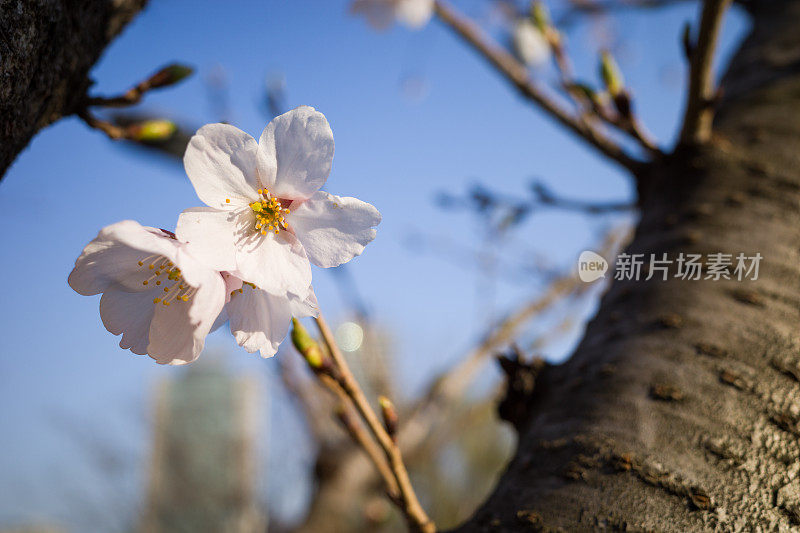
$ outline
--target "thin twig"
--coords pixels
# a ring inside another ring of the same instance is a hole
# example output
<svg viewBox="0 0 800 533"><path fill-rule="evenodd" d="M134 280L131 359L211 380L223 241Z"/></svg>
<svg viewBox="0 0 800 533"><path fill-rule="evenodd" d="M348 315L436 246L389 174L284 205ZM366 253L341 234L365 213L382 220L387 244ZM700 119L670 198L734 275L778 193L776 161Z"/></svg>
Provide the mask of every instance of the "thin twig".
<svg viewBox="0 0 800 533"><path fill-rule="evenodd" d="M539 204L566 210L583 212L592 215L602 214L612 212L619 212L632 211L636 209L636 204L628 202L587 202L561 197L556 195L551 191L541 182L535 182L532 186L533 191Z"/></svg>
<svg viewBox="0 0 800 533"><path fill-rule="evenodd" d="M321 314L316 321L323 339L338 370L338 382L362 418L385 455L398 486L402 508L410 525L416 530L426 533L432 533L436 531L436 527L427 515L419 502L412 485L399 448L386 431L375 412L370 405L352 373L345 359L335 342L332 332Z"/></svg>
<svg viewBox="0 0 800 533"><path fill-rule="evenodd" d="M89 127L100 130L113 140L117 140L127 138L126 130L111 123L96 117L86 109L79 111L78 115Z"/></svg>
<svg viewBox="0 0 800 533"><path fill-rule="evenodd" d="M340 403L337 409L337 416L350 436L364 451L377 470L386 485L387 492L392 501L398 502L399 492L396 480L381 450L361 423L354 419L352 413L353 403L339 384L329 376L322 375L320 380L339 397Z"/></svg>
<svg viewBox="0 0 800 533"><path fill-rule="evenodd" d="M587 142L603 154L632 172L636 172L643 164L629 155L611 139L596 129L594 125L575 116L546 94L530 80L527 69L508 52L492 43L480 28L471 21L456 11L456 9L443 0L435 0L435 11L440 19L478 52L526 97L535 103L558 122Z"/></svg>
<svg viewBox="0 0 800 533"><path fill-rule="evenodd" d="M700 144L710 141L713 117L713 97L715 89L713 78L713 59L725 9L730 5L730 0L706 0L703 5L697 43L692 50L687 101L680 137L680 144Z"/></svg>
<svg viewBox="0 0 800 533"><path fill-rule="evenodd" d="M112 97L86 97L84 106L121 107L126 107L134 105L140 102L145 93L152 90L173 85L181 81L192 73L193 69L184 65L176 64L171 64L162 68L124 93L120 95Z"/></svg>

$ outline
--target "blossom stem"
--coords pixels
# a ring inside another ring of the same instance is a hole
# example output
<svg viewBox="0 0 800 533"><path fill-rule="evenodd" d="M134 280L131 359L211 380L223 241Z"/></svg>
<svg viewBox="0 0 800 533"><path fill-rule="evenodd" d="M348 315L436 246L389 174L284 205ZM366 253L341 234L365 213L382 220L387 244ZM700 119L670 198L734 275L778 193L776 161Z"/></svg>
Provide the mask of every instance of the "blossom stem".
<svg viewBox="0 0 800 533"><path fill-rule="evenodd" d="M397 503L401 506L411 529L425 533L432 533L436 531L436 527L422 507L413 488L399 448L388 433L368 401L334 340L333 334L321 313L316 320L321 335L338 370L337 377L338 384L361 417L378 445L383 451L397 486L399 497Z"/></svg>

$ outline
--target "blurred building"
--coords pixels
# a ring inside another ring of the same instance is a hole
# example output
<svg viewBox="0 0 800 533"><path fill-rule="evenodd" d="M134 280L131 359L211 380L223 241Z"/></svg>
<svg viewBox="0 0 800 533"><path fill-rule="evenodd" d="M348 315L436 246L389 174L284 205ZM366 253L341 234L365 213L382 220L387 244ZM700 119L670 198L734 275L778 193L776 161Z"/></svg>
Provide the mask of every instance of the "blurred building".
<svg viewBox="0 0 800 533"><path fill-rule="evenodd" d="M150 467L148 492L140 531L148 533L212 532L219 533L250 533L266 531L266 518L257 499L256 459L257 391L254 379L233 376L220 365L194 363L178 378L162 384L156 396L152 456Z"/></svg>

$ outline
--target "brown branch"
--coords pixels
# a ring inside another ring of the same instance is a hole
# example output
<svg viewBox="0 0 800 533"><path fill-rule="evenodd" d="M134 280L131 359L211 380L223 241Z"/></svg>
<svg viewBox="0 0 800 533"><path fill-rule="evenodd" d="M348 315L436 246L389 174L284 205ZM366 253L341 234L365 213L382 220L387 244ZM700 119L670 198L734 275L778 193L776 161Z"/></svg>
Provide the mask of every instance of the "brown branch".
<svg viewBox="0 0 800 533"><path fill-rule="evenodd" d="M427 515L418 500L412 485L399 448L389 435L372 408L354 377L345 359L334 340L333 334L321 314L316 320L320 332L338 371L335 378L349 400L353 404L383 452L396 481L399 493L398 500L409 524L413 529L425 533L432 533L436 531L436 527Z"/></svg>
<svg viewBox="0 0 800 533"><path fill-rule="evenodd" d="M90 127L98 130L106 134L110 139L115 140L126 139L127 137L126 130L109 122L96 117L86 109L78 111L77 115Z"/></svg>
<svg viewBox="0 0 800 533"><path fill-rule="evenodd" d="M545 93L534 83L530 80L527 69L508 52L492 43L479 27L461 14L444 0L436 0L435 11L440 19L479 53L501 74L518 89L522 95L536 104L551 117L584 140L604 155L632 172L637 172L643 163L633 158L611 139L601 132L592 124L577 117Z"/></svg>
<svg viewBox="0 0 800 533"><path fill-rule="evenodd" d="M697 44L693 48L691 56L688 95L680 136L680 144L700 144L709 142L711 135L713 116L713 97L715 89L713 78L713 59L725 9L730 5L730 0L706 0L703 5Z"/></svg>
<svg viewBox="0 0 800 533"><path fill-rule="evenodd" d="M321 376L323 383L339 397L340 403L336 411L336 415L354 442L358 444L364 451L384 481L390 499L395 503L399 503L399 489L394 474L390 468L380 448L363 426L353 417L352 410L353 403L338 383L328 376Z"/></svg>
<svg viewBox="0 0 800 533"><path fill-rule="evenodd" d="M193 68L178 64L171 64L162 68L124 93L120 95L112 97L86 97L85 106L120 107L126 107L134 105L140 102L145 94L151 90L170 86L180 82L193 72Z"/></svg>

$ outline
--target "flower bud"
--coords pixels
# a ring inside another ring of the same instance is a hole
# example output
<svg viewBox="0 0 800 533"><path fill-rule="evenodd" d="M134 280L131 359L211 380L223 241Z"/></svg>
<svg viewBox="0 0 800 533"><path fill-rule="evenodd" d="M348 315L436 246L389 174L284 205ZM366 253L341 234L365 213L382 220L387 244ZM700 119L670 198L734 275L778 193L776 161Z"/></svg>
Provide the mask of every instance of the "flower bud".
<svg viewBox="0 0 800 533"><path fill-rule="evenodd" d="M177 64L170 64L154 74L143 83L149 89L164 87L176 84L192 74L194 69L185 65Z"/></svg>
<svg viewBox="0 0 800 533"><path fill-rule="evenodd" d="M550 26L550 16L547 8L542 1L538 0L531 1L530 15L535 25L543 34L547 34L548 29Z"/></svg>
<svg viewBox="0 0 800 533"><path fill-rule="evenodd" d="M146 143L151 142L158 142L163 141L171 137L177 129L176 124L168 120L158 119L154 120L149 120L134 124L127 128L128 137L133 140Z"/></svg>
<svg viewBox="0 0 800 533"><path fill-rule="evenodd" d="M386 396L379 396L378 400L381 410L386 430L390 437L394 440L396 434L398 423L398 415L392 402Z"/></svg>
<svg viewBox="0 0 800 533"><path fill-rule="evenodd" d="M607 90L611 96L616 96L622 89L624 85L624 81L619 68L612 55L607 51L603 51L601 54L600 73Z"/></svg>
<svg viewBox="0 0 800 533"><path fill-rule="evenodd" d="M291 338L295 347L306 360L310 367L315 370L321 370L325 366L326 358L317 342L311 336L308 332L296 318L292 318L292 327Z"/></svg>

